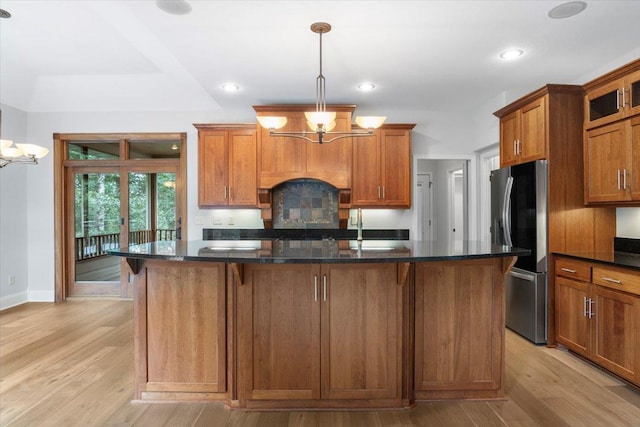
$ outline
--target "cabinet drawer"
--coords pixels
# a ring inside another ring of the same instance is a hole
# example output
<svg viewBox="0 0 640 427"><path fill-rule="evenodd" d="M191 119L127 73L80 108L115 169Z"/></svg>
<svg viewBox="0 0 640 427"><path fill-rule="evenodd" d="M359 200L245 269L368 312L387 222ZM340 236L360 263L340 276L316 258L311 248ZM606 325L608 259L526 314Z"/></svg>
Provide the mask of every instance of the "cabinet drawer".
<svg viewBox="0 0 640 427"><path fill-rule="evenodd" d="M593 267L593 283L602 286L635 294L640 295L640 273L635 273L629 270L615 268L613 267Z"/></svg>
<svg viewBox="0 0 640 427"><path fill-rule="evenodd" d="M555 275L560 276L567 277L572 279L590 282L591 280L591 264L571 259L560 258L555 261Z"/></svg>

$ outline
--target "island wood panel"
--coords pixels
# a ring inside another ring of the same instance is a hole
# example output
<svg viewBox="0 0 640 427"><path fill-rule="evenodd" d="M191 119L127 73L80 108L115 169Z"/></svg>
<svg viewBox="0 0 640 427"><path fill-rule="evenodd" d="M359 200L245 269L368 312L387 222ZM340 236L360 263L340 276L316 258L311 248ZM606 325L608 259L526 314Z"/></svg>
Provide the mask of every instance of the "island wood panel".
<svg viewBox="0 0 640 427"><path fill-rule="evenodd" d="M594 284L593 295L595 302L595 333L596 341L593 347L593 360L607 369L638 384L640 379L640 296L611 290Z"/></svg>
<svg viewBox="0 0 640 427"><path fill-rule="evenodd" d="M416 264L415 296L415 400L441 398L503 398L504 334L504 265L502 260L483 259L449 262L436 262L420 263Z"/></svg>
<svg viewBox="0 0 640 427"><path fill-rule="evenodd" d="M246 264L244 270L245 274L243 282L238 288L238 381L240 406L245 406L247 400L320 399L320 334L319 267L306 264L267 265L257 264Z"/></svg>
<svg viewBox="0 0 640 427"><path fill-rule="evenodd" d="M402 288L397 282L397 263L379 264L343 264L323 265L321 270L323 282L322 330L322 399L401 399L401 380ZM325 300L324 283L325 277L327 284Z"/></svg>
<svg viewBox="0 0 640 427"><path fill-rule="evenodd" d="M223 399L227 390L226 371L226 268L225 264L213 263L209 265L193 262L182 262L178 263L148 260L136 277L138 292L136 318L145 330L137 330L138 337L143 342L136 351L137 365L146 368L139 377L138 398L154 398L154 392L180 400L179 393L189 394L189 399Z"/></svg>

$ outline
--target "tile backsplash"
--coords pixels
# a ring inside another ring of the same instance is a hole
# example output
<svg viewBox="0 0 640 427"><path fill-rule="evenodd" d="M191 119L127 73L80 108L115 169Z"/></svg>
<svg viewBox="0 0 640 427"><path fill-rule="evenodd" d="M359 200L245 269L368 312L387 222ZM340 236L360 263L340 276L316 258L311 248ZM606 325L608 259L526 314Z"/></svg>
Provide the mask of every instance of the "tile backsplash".
<svg viewBox="0 0 640 427"><path fill-rule="evenodd" d="M301 179L286 182L273 189L273 228L276 229L339 228L338 203L338 190L334 187L319 180Z"/></svg>

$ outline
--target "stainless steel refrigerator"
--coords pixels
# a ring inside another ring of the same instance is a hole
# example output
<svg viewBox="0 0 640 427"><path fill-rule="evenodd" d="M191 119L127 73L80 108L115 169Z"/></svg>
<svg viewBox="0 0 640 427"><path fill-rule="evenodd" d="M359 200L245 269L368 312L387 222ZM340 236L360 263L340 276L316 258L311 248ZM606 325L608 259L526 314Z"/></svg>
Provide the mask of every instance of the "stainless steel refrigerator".
<svg viewBox="0 0 640 427"><path fill-rule="evenodd" d="M493 244L513 246L531 250L531 255L518 258L516 264L507 275L505 283L506 289L506 326L536 344L547 343L547 231L547 160L540 160L491 171L491 234Z"/></svg>

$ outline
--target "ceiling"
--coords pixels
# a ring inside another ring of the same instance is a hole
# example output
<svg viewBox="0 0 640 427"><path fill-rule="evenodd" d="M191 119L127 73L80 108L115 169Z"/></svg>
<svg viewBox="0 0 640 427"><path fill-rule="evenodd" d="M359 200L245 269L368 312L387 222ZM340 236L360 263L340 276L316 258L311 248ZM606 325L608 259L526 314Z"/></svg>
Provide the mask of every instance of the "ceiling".
<svg viewBox="0 0 640 427"><path fill-rule="evenodd" d="M321 20L330 23L334 29L323 37L323 73L326 78L327 102L354 104L372 114L392 110L417 110L466 111L506 91L525 94L547 83L580 83L581 76L638 50L640 38L640 1L587 1L588 7L581 14L565 19L551 19L546 14L564 1L237 1L187 0L193 9L186 15L172 15L158 8L154 0L100 1L0 0L0 7L13 15L8 19L0 19L0 103L29 112L134 111L251 111L252 104L315 103L315 79L319 71L319 36L310 31L310 24ZM500 60L497 54L510 47L523 48L525 55L514 61ZM373 92L360 93L355 86L362 81L372 81L377 87ZM240 91L227 93L220 86L228 81L238 83Z"/></svg>

